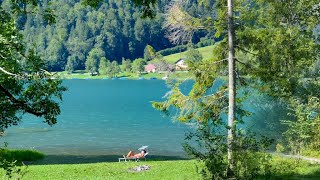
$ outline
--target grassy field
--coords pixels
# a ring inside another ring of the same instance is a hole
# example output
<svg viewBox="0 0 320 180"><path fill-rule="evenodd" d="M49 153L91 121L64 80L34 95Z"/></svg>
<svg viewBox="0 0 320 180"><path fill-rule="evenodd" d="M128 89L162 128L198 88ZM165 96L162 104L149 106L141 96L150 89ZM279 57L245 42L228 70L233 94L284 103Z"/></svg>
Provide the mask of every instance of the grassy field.
<svg viewBox="0 0 320 180"><path fill-rule="evenodd" d="M179 161L158 161L124 162L109 162L103 163L81 164L70 164L48 165L31 165L26 168L26 173L22 179L42 180L47 179L56 179L54 180L63 179L111 179L109 180L116 179L160 179L170 179L174 180L185 179L201 179L201 175L197 173L196 168L196 160L181 160ZM147 165L151 167L149 170L142 172L129 172L129 169L139 165ZM3 171L0 172L1 176L4 178Z"/></svg>
<svg viewBox="0 0 320 180"><path fill-rule="evenodd" d="M49 155L42 159L43 155L40 153L35 151L21 150L6 150L1 155L7 154L11 157L19 158L24 161L26 161L26 157L29 165L21 168L24 174L22 179L42 180L45 179L124 179L143 179L141 180L158 179L180 180L184 179L191 180L202 179L200 171L204 164L195 160L184 160L180 158L173 158L152 156L147 161L133 162L116 162L119 156L101 156L95 157L85 156L81 157L73 156L59 156ZM313 179L315 180L320 179L320 164L312 164L308 162L294 159L285 158L281 156L273 155L270 169L272 174L257 176L254 179ZM133 172L129 170L140 165L146 165L150 167L150 169L142 172ZM7 179L4 174L4 170L0 169L0 177Z"/></svg>
<svg viewBox="0 0 320 180"><path fill-rule="evenodd" d="M57 164L46 164L30 165L22 171L26 172L22 179L34 179L32 180L43 179L140 179L144 180L155 179L177 180L184 179L189 180L203 179L199 172L203 164L195 160L173 160L169 161L147 160L148 161L133 162L135 161L127 162L110 162L88 163L79 164L75 163ZM282 158L278 157L274 157L272 164L272 173L267 176L256 176L256 179L312 179L316 180L320 179L320 164L311 164L307 162L299 162L295 160ZM150 169L142 172L131 172L130 169L140 165L146 165L150 166ZM0 174L5 180L4 171L0 169Z"/></svg>
<svg viewBox="0 0 320 180"><path fill-rule="evenodd" d="M212 46L208 46L200 48L198 48L198 49L202 55L204 60L207 59L211 58L212 57L212 53L214 46L213 44ZM181 58L185 58L186 56L186 52L180 52L182 53L171 54L173 55L164 56L164 58L167 62L172 63L176 62L177 60Z"/></svg>

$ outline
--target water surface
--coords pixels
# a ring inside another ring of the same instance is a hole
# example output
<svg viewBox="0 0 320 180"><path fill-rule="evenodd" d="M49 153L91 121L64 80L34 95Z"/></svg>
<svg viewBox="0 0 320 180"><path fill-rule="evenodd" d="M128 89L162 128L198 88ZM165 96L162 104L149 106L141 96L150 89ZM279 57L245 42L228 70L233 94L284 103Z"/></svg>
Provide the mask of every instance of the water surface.
<svg viewBox="0 0 320 180"><path fill-rule="evenodd" d="M183 154L182 144L187 127L184 125L173 121L170 117L166 117L160 112L151 107L151 101L160 101L168 90L164 81L154 80L67 80L63 82L69 89L64 95L64 99L61 105L61 114L58 118L58 124L51 127L41 122L42 120L30 115L24 116L23 121L19 126L12 127L7 130L6 135L1 141L5 141L9 143L9 148L16 148L35 149L51 155L102 155L123 154L130 150L135 150L143 145L149 145L151 155L163 155L178 156Z"/></svg>

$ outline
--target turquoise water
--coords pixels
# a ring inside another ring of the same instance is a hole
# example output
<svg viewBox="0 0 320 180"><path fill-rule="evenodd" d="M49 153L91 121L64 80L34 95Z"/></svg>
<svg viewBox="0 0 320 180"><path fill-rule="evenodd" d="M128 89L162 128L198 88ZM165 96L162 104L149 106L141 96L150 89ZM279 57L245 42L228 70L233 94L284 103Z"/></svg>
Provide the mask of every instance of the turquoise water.
<svg viewBox="0 0 320 180"><path fill-rule="evenodd" d="M130 150L136 150L143 145L148 145L150 150L150 155L169 156L178 156L185 155L181 145L184 141L184 134L192 128L177 122L151 107L151 101L161 101L163 96L169 91L164 81L156 80L67 80L63 82L69 89L64 95L64 100L61 105L61 114L58 118L58 124L51 127L44 123L42 123L42 119L29 115L24 116L22 122L17 126L12 127L7 130L5 136L0 140L3 142L8 142L10 148L36 149L50 155L114 155L125 154ZM279 125L280 120L287 119L283 104L276 103L271 99L254 91L250 91L250 97L243 104L243 108L253 113L252 116L245 118L246 126L253 129L257 132L272 138L277 139L281 134L283 127ZM181 86L182 92L187 93L193 82L188 82ZM216 91L213 86L212 91ZM242 124L238 127L244 127Z"/></svg>
<svg viewBox="0 0 320 180"><path fill-rule="evenodd" d="M185 132L189 129L187 126L178 122L174 122L170 117L166 117L160 112L151 107L151 101L160 101L168 90L164 81L154 80L67 80L63 82L69 89L64 95L64 100L61 105L61 114L58 118L58 123L51 127L44 123L38 118L28 115L23 117L23 121L17 126L9 128L1 141L9 142L9 148L16 148L35 149L51 155L105 155L122 154L126 153L130 150L135 150L143 145L149 145L151 155L170 155L175 156L183 154L182 144Z"/></svg>

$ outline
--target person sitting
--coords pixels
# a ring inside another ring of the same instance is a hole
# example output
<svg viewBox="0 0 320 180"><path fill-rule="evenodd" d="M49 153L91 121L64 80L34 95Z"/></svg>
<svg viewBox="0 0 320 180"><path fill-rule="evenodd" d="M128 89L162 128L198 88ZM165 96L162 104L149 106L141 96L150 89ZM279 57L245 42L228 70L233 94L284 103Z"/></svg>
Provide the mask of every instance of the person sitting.
<svg viewBox="0 0 320 180"><path fill-rule="evenodd" d="M139 153L135 154L131 151L130 150L128 154L126 155L128 156L123 155L124 158L140 158L145 156L146 152L146 150L143 150Z"/></svg>

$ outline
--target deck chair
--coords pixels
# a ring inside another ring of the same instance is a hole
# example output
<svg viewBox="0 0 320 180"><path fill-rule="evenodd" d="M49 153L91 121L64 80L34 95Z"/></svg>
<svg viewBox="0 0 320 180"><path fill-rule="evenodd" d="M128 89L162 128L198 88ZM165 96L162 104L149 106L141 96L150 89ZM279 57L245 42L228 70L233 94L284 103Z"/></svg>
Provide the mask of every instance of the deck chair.
<svg viewBox="0 0 320 180"><path fill-rule="evenodd" d="M139 159L144 159L146 162L146 157L149 153L148 148L148 146L143 146L138 149L140 151L145 150L146 152L143 157L138 157L140 158L134 157L124 157L118 158L118 159L120 163L122 159L124 161L126 162L132 160L136 161L137 162L141 160Z"/></svg>
<svg viewBox="0 0 320 180"><path fill-rule="evenodd" d="M119 162L121 162L121 160L125 161L126 162L132 160L136 161L137 162L141 160L139 159L144 159L146 162L146 157L148 154L148 152L146 153L145 154L143 157L136 158L138 157L125 157L119 158Z"/></svg>

